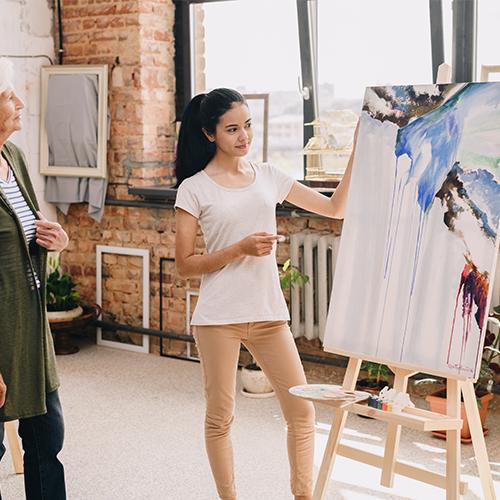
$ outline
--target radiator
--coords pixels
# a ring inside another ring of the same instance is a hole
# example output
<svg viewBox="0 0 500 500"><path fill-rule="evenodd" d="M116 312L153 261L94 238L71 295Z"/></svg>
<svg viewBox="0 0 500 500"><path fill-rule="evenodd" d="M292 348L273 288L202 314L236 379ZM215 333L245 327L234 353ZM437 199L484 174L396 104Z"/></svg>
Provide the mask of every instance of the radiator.
<svg viewBox="0 0 500 500"><path fill-rule="evenodd" d="M291 327L294 337L304 336L308 339L318 338L323 342L326 321L340 237L329 234L325 234L306 232L300 232L290 236L290 245L291 263L301 270L303 274L309 276L309 282L302 286L294 285L291 291Z"/></svg>

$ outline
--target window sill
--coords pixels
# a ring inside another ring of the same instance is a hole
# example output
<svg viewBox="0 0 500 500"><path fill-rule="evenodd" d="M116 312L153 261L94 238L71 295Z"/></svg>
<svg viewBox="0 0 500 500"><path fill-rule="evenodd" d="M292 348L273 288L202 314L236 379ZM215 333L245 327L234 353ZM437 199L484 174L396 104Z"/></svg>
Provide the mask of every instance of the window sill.
<svg viewBox="0 0 500 500"><path fill-rule="evenodd" d="M177 189L170 187L153 186L149 187L131 187L127 190L129 194L142 197L144 200L138 200L128 203L132 206L148 208L173 208L177 192ZM327 218L304 210L285 202L281 205L277 205L276 216L289 217L302 217ZM312 188L328 196L333 193L338 182L326 181L306 181L300 180L299 182ZM116 205L126 205L127 201L120 202L120 200L107 200L106 203Z"/></svg>
<svg viewBox="0 0 500 500"><path fill-rule="evenodd" d="M171 187L152 186L148 187L128 187L128 194L144 197L143 198L157 201L160 200L175 200L177 189ZM339 181L321 181L299 180L300 183L323 193L333 193L338 185Z"/></svg>
<svg viewBox="0 0 500 500"><path fill-rule="evenodd" d="M152 200L157 201L161 200L168 201L175 201L177 191L178 190L172 187L151 186L149 187L128 187L128 193L132 195L140 196L146 200Z"/></svg>
<svg viewBox="0 0 500 500"><path fill-rule="evenodd" d="M320 192L333 192L338 185L339 185L340 181L334 180L336 181L326 181L306 180L299 180L300 183L307 186L312 188Z"/></svg>

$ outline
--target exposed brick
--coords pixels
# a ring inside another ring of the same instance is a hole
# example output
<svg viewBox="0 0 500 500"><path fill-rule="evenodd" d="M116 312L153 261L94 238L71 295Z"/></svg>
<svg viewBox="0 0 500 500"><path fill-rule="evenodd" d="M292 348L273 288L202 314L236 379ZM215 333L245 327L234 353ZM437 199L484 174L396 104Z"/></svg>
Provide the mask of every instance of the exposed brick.
<svg viewBox="0 0 500 500"><path fill-rule="evenodd" d="M79 64L108 64L110 69L118 55L125 85L113 88L109 79L109 107L111 115L111 135L108 148L108 198L127 201L136 198L128 193L129 186L169 185L172 180L175 140L175 82L173 26L175 9L172 0L62 0L62 7L65 38L65 62ZM186 289L199 289L200 278L180 279L172 262L165 262L163 266L163 311L159 310L160 257L175 257L175 220L173 210L106 205L102 222L97 223L88 216L86 204L74 204L66 217L60 213L59 219L68 232L71 244L61 257L64 267L72 273L85 302L94 304L96 281L96 244L145 248L150 251L150 325L157 328L161 314L165 329L180 333L185 332ZM142 325L142 258L103 254L103 308L111 319L133 325ZM316 219L279 217L278 232L287 235L307 229L341 234L341 222ZM204 42L199 40L196 62L199 77L195 83L197 92L204 90ZM203 37L203 7L196 4L196 31ZM277 262L283 263L289 257L289 244L281 244L278 248ZM185 342L164 342L164 347L181 353L185 351ZM203 236L199 230L196 240L196 253L204 252ZM159 340L151 339L151 351L159 354ZM127 336L138 341L139 336Z"/></svg>

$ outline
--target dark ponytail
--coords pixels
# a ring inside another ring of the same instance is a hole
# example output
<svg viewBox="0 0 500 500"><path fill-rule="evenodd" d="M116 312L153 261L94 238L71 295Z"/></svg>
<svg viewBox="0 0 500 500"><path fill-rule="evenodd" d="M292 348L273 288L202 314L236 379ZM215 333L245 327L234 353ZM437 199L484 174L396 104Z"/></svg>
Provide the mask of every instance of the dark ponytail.
<svg viewBox="0 0 500 500"><path fill-rule="evenodd" d="M187 178L204 169L214 156L216 151L215 143L210 142L203 132L204 128L209 134L214 134L220 117L228 111L234 103L246 104L244 97L237 91L225 88L213 89L209 94L199 94L190 101L184 112L179 133L175 166L177 182L176 188Z"/></svg>

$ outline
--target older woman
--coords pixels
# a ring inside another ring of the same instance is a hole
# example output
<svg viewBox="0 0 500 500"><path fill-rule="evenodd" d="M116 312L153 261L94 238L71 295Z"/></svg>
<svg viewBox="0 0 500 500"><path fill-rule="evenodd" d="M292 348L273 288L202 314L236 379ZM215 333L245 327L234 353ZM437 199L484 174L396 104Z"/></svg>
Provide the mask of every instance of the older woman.
<svg viewBox="0 0 500 500"><path fill-rule="evenodd" d="M41 215L22 152L8 140L13 133L21 129L21 113L24 105L12 86L12 65L6 59L0 59L0 422L0 460L6 451L3 442L5 421L19 419L19 431L24 451L25 487L27 500L43 499L58 500L66 498L63 464L56 457L62 448L64 432L62 413L57 390L59 383L56 372L54 352L46 315L45 287L47 250L60 251L67 247L68 237L59 224L48 221Z"/></svg>

